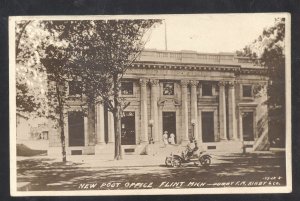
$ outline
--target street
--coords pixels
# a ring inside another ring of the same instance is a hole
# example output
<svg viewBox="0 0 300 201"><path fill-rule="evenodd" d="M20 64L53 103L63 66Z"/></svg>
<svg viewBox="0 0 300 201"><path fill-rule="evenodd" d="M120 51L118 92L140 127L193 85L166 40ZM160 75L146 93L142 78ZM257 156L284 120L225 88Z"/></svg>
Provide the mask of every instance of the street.
<svg viewBox="0 0 300 201"><path fill-rule="evenodd" d="M277 153L265 153L227 154L213 156L212 164L209 168L197 167L192 163L186 164L178 168L166 167L163 160L159 164L143 162L144 165L140 165L129 160L117 161L110 162L104 161L98 165L94 165L86 163L72 162L65 164L58 162L53 162L52 159L42 158L29 158L17 161L17 184L25 183L30 184L29 189L33 191L48 191L52 190L56 191L67 190L94 190L117 189L136 189L159 188L197 188L224 187L228 186L233 187L266 186L283 186L286 184L285 177L285 156L283 151Z"/></svg>

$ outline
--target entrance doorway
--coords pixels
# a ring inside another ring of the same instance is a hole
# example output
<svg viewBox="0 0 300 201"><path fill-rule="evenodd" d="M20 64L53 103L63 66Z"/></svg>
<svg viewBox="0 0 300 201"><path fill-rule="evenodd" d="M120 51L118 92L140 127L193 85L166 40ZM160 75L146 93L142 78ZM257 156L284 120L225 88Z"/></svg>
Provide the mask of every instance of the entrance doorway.
<svg viewBox="0 0 300 201"><path fill-rule="evenodd" d="M202 119L202 141L205 142L214 142L214 112L203 112L201 113Z"/></svg>
<svg viewBox="0 0 300 201"><path fill-rule="evenodd" d="M169 138L171 133L172 135L172 132L175 136L175 143L177 143L176 140L176 112L163 112L163 132L166 131L168 132L168 136Z"/></svg>
<svg viewBox="0 0 300 201"><path fill-rule="evenodd" d="M254 141L254 134L253 130L254 132L253 116L253 112L244 112L242 118L243 135L243 140L246 141Z"/></svg>
<svg viewBox="0 0 300 201"><path fill-rule="evenodd" d="M68 120L69 138L69 146L84 146L84 120L83 113L78 111L73 111L68 113Z"/></svg>
<svg viewBox="0 0 300 201"><path fill-rule="evenodd" d="M121 144L124 145L132 145L136 144L135 127L135 112L124 112L124 115L121 120L121 134L122 132L121 139Z"/></svg>

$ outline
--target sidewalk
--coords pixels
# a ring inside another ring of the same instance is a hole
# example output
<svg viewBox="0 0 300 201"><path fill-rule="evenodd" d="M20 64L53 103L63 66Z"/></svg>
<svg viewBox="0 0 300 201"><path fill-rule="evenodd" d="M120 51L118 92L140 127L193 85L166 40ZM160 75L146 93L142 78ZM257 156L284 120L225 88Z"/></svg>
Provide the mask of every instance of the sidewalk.
<svg viewBox="0 0 300 201"><path fill-rule="evenodd" d="M123 167L133 167L160 166L165 166L165 159L167 155L158 155L154 156L148 155L124 155L122 160L113 160L113 154L108 154L106 155L67 155L67 163L62 163L61 157L52 158L48 156L21 157L17 157L17 161L21 162L30 161L36 161L36 163L45 163L41 166L37 165L36 168L42 167L45 168L93 168L116 167L114 168ZM243 154L241 153L225 153L219 152L209 153L212 157L212 165L223 163L231 163L225 159L234 158L244 158L248 157L253 158L274 158L278 157L278 152L265 151L263 152L256 152ZM284 152L281 152L279 156L284 158Z"/></svg>

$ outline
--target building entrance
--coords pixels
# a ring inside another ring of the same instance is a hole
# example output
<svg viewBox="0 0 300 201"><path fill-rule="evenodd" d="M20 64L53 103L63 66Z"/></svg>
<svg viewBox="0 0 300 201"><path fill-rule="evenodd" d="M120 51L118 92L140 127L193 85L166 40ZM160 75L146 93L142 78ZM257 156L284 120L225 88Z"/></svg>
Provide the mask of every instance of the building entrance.
<svg viewBox="0 0 300 201"><path fill-rule="evenodd" d="M202 138L203 142L214 142L214 113L212 112L202 112Z"/></svg>
<svg viewBox="0 0 300 201"><path fill-rule="evenodd" d="M172 137L171 135L173 132L174 136L174 142L176 145L176 112L163 112L163 132L167 131L168 133L168 138ZM171 142L173 141L171 140L170 140Z"/></svg>
<svg viewBox="0 0 300 201"><path fill-rule="evenodd" d="M84 120L83 113L81 112L73 111L68 113L68 121L69 139L69 146L84 146Z"/></svg>
<svg viewBox="0 0 300 201"><path fill-rule="evenodd" d="M121 134L122 132L121 139L121 144L124 145L132 145L136 144L135 127L135 112L124 112L124 115L121 120Z"/></svg>
<svg viewBox="0 0 300 201"><path fill-rule="evenodd" d="M253 127L254 129L253 120L253 112L244 112L243 115L242 119L243 133L243 140L246 141L254 141L254 136Z"/></svg>

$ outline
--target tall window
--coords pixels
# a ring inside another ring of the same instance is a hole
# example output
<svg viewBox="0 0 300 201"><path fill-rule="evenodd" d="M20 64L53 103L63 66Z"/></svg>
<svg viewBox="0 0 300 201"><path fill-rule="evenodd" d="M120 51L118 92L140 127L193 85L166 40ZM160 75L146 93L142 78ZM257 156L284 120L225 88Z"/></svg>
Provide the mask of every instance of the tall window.
<svg viewBox="0 0 300 201"><path fill-rule="evenodd" d="M70 81L68 82L69 86L69 95L81 95L82 93L81 82L77 81Z"/></svg>
<svg viewBox="0 0 300 201"><path fill-rule="evenodd" d="M242 88L242 93L243 97L252 97L252 86L250 85L243 85Z"/></svg>
<svg viewBox="0 0 300 201"><path fill-rule="evenodd" d="M70 112L68 112L68 122L69 140L69 146L84 146L84 116L82 112L72 111Z"/></svg>
<svg viewBox="0 0 300 201"><path fill-rule="evenodd" d="M202 86L202 96L212 96L212 84L210 83L203 83Z"/></svg>
<svg viewBox="0 0 300 201"><path fill-rule="evenodd" d="M163 95L174 95L174 83L166 82L167 83L163 83Z"/></svg>
<svg viewBox="0 0 300 201"><path fill-rule="evenodd" d="M133 95L133 82L121 82L121 94L124 95Z"/></svg>

